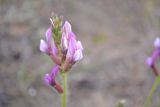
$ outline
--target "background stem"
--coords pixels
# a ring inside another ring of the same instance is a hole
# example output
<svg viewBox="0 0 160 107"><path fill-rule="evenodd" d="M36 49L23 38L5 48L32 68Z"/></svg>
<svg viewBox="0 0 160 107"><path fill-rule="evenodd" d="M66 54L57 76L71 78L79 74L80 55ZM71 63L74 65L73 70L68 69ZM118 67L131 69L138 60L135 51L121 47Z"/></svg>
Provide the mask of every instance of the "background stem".
<svg viewBox="0 0 160 107"><path fill-rule="evenodd" d="M148 96L144 105L144 107L149 107L150 104L152 100L153 95L155 92L159 84L160 80L160 76L157 76L155 81L152 87Z"/></svg>

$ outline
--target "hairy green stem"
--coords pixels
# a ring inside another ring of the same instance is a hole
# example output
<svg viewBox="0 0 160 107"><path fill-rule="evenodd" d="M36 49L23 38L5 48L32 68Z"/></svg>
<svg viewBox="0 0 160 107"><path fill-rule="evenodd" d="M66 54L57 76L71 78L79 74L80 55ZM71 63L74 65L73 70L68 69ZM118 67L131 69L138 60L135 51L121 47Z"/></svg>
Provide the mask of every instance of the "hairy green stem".
<svg viewBox="0 0 160 107"><path fill-rule="evenodd" d="M67 73L62 73L62 76L63 88L64 91L61 96L61 107L67 107Z"/></svg>
<svg viewBox="0 0 160 107"><path fill-rule="evenodd" d="M159 84L160 80L160 76L157 76L155 81L152 87L148 96L144 105L144 107L149 107L150 104L152 100L152 98Z"/></svg>

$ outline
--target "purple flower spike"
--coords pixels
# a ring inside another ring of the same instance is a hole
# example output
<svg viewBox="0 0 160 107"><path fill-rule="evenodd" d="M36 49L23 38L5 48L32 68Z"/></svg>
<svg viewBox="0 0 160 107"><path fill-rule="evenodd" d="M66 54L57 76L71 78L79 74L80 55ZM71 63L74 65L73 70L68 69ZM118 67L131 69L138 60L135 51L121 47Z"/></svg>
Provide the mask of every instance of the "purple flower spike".
<svg viewBox="0 0 160 107"><path fill-rule="evenodd" d="M51 86L59 93L63 93L63 89L61 86L61 84L57 83L56 78L56 77L59 72L64 73L68 72L72 67L75 63L83 58L83 52L82 54L83 48L82 44L81 42L76 40L76 37L72 30L71 24L67 21L62 25L63 22L62 17L58 17L57 15L53 15L50 19L51 24L49 28L47 30L45 34L45 40L40 40L40 45L39 47L41 52L46 53L52 60L55 64L50 73L46 73L44 77L44 80L47 85Z"/></svg>
<svg viewBox="0 0 160 107"><path fill-rule="evenodd" d="M44 53L48 53L48 47L47 43L43 40L41 40L40 43L40 51Z"/></svg>
<svg viewBox="0 0 160 107"><path fill-rule="evenodd" d="M150 67L152 67L154 64L156 60L160 55L160 38L157 37L154 42L154 47L156 48L152 54L152 56L147 59L147 65Z"/></svg>
<svg viewBox="0 0 160 107"><path fill-rule="evenodd" d="M159 56L160 58L160 38L156 38L154 42L154 47L156 48L152 54L152 56L147 59L147 64L153 71L156 76L160 75L160 73L158 69L156 67L156 61L158 58Z"/></svg>
<svg viewBox="0 0 160 107"><path fill-rule="evenodd" d="M157 37L154 42L154 44L155 48L159 48L160 50L160 38L158 37Z"/></svg>

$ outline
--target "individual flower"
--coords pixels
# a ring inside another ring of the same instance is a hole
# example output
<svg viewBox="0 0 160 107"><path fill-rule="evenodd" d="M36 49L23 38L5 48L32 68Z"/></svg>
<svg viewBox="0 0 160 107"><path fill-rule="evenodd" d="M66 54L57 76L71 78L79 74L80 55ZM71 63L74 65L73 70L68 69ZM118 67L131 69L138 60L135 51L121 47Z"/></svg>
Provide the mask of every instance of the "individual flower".
<svg viewBox="0 0 160 107"><path fill-rule="evenodd" d="M69 35L72 31L72 29L70 23L67 21L66 21L63 26L62 28L62 32L61 45L63 53L66 54L67 53L69 42L68 44L69 40L69 36L71 35Z"/></svg>
<svg viewBox="0 0 160 107"><path fill-rule="evenodd" d="M42 39L40 41L40 51L46 54L48 54L55 63L60 65L61 63L61 61L57 54L58 54L58 50L53 39L52 38L52 28L50 28L52 27L48 28L45 34L46 41Z"/></svg>
<svg viewBox="0 0 160 107"><path fill-rule="evenodd" d="M46 84L51 86L55 88L59 93L63 93L63 89L61 87L56 81L56 77L60 69L60 66L59 65L55 65L52 69L50 74L46 73L48 74L45 74L44 81L45 79Z"/></svg>
<svg viewBox="0 0 160 107"><path fill-rule="evenodd" d="M69 48L68 51L67 56L70 57L71 62L75 63L76 62L82 59L83 58L83 54L82 53L83 47L80 41L76 41L75 35L72 31L70 34L69 44Z"/></svg>
<svg viewBox="0 0 160 107"><path fill-rule="evenodd" d="M83 52L83 47L80 41L76 41L76 38L74 37L76 37L74 33L72 32L71 31L69 38L69 45L66 58L66 62L64 66L64 68L67 72L69 68L70 69L72 65L76 63L78 61L82 59L83 57L82 50Z"/></svg>
<svg viewBox="0 0 160 107"><path fill-rule="evenodd" d="M40 45L40 51L44 53L49 54L51 50L51 38L52 34L51 31L52 33L51 28L50 28L46 31L45 38L46 36L46 41L42 39L41 38Z"/></svg>
<svg viewBox="0 0 160 107"><path fill-rule="evenodd" d="M63 26L62 28L62 32L61 45L63 53L64 54L66 55L67 53L67 60L70 60L65 62L67 63L71 63L71 65L72 65L79 60L83 58L83 54L82 53L83 47L80 41L76 41L76 37L74 33L72 31L71 24L67 21L66 21Z"/></svg>
<svg viewBox="0 0 160 107"><path fill-rule="evenodd" d="M156 38L154 42L154 45L155 49L151 56L151 58L150 56L147 60L147 64L151 69L152 67L152 69L156 75L160 75L160 74L156 68L156 67L155 63L158 58L160 55L160 38Z"/></svg>

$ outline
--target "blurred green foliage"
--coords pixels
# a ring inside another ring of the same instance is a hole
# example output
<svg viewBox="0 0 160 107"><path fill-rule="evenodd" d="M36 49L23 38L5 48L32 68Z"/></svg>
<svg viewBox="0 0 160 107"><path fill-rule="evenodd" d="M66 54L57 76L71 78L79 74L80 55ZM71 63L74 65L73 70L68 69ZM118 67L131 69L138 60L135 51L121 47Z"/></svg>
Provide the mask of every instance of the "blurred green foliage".
<svg viewBox="0 0 160 107"><path fill-rule="evenodd" d="M105 34L98 34L94 36L92 40L94 44L95 43L98 44L105 43L107 40L107 38Z"/></svg>
<svg viewBox="0 0 160 107"><path fill-rule="evenodd" d="M10 2L10 0L0 0L0 5L9 4ZM13 0L11 0L11 1L12 1Z"/></svg>

